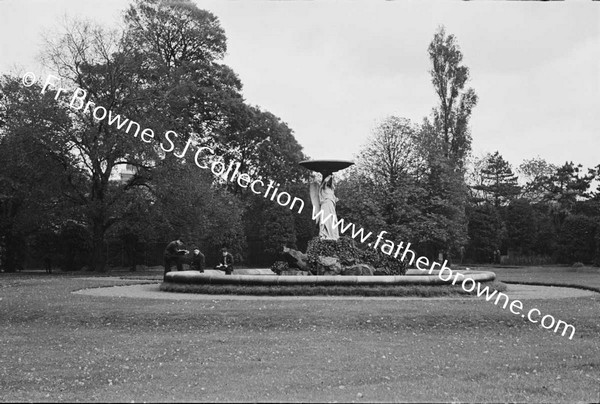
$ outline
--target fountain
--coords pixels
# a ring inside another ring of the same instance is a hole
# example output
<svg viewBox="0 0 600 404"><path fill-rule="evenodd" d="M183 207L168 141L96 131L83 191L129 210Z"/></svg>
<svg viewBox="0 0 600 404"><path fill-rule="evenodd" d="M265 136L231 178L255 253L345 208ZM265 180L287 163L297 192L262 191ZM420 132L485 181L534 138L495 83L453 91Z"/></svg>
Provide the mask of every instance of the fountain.
<svg viewBox="0 0 600 404"><path fill-rule="evenodd" d="M332 220L327 221L316 218L319 228L319 235L310 242L306 253L284 248L285 254L295 260L298 267L303 270L303 275L277 274L268 269L236 269L233 275L225 275L218 271L207 270L204 274L197 271L168 272L165 276L165 283L192 284L264 285L398 285L423 284L427 285L448 284L446 280L441 280L439 270L430 271L426 274L419 270L406 270L406 266L400 261L371 248L360 250L355 244L353 239L339 236L338 228L332 226ZM299 163L302 167L321 174L321 182L315 181L310 183L310 195L314 213L323 211L322 219L330 215L337 220L335 207L337 199L334 193L333 173L343 170L355 164L351 161L337 160L307 160ZM495 280L495 273L485 271L455 271L475 281L484 282ZM385 273L386 266L401 268L393 274ZM378 264L381 268L373 267Z"/></svg>

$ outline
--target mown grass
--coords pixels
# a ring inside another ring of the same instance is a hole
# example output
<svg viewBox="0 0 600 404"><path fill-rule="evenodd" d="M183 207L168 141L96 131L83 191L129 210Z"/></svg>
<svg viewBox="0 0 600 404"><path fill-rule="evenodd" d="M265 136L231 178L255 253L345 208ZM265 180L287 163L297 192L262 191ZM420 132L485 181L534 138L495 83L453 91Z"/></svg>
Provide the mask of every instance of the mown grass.
<svg viewBox="0 0 600 404"><path fill-rule="evenodd" d="M526 308L533 307L573 324L578 330L571 341L479 298L459 299L251 300L164 300L94 297L70 293L81 288L129 284L133 281L104 278L93 279L49 275L0 277L0 402L87 401L220 401L465 402L600 402L600 295L585 298L524 301ZM565 281L573 282L572 274L564 273Z"/></svg>
<svg viewBox="0 0 600 404"><path fill-rule="evenodd" d="M544 285L563 286L595 291L600 293L600 268L596 267L530 267L508 268L499 267L489 268L480 268L495 272L498 280L508 283L512 283L536 285Z"/></svg>
<svg viewBox="0 0 600 404"><path fill-rule="evenodd" d="M459 285L403 285L385 286L359 285L339 286L303 285L275 285L271 286L259 285L214 285L167 283L160 284L160 290L171 292L206 294L216 295L220 294L281 296L315 296L319 295L332 296L383 296L406 297L438 297L469 296L475 294L467 292ZM497 290L502 293L507 289L506 285L500 282L495 281L482 283L482 289L489 285L490 291Z"/></svg>

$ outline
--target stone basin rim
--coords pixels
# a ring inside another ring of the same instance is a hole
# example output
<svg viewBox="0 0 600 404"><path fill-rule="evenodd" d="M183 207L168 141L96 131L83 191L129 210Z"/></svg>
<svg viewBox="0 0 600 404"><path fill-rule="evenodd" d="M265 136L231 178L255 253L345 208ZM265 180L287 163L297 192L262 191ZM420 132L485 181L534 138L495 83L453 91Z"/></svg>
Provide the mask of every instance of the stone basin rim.
<svg viewBox="0 0 600 404"><path fill-rule="evenodd" d="M428 271L424 271L425 275L412 275L356 276L324 275L312 276L290 275L244 275L206 274L195 271L183 271L166 273L164 281L167 283L200 284L271 285L300 285L304 284L317 285L443 285L447 285L457 277L456 284L461 284L463 280L469 278L476 282L486 282L495 280L496 276L494 272L488 271L462 270L453 270L451 281L445 281L439 278L439 270L434 270L430 275ZM464 277L458 277L455 273L460 273Z"/></svg>

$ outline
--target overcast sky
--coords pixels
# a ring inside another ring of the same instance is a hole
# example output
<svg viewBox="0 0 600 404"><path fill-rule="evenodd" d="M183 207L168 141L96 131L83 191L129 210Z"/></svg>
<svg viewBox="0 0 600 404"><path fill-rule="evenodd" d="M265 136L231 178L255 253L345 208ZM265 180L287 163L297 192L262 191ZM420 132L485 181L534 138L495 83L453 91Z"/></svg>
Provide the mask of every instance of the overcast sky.
<svg viewBox="0 0 600 404"><path fill-rule="evenodd" d="M449 1L238 1L197 1L199 7L211 11L219 18L228 38L228 54L225 61L239 76L244 86L243 93L247 101L274 113L290 126L307 154L313 158L351 159L366 141L377 121L389 115L404 117L418 123L437 103L429 75L428 46L439 24L456 36L471 74L470 85L480 97L471 122L474 155L498 151L514 165L538 155L558 165L570 159L589 167L600 164L600 2L578 1L557 2ZM41 52L41 33L57 25L63 15L86 17L107 25L116 24L128 2L111 0L0 0L0 73L6 73L17 69L42 72L36 56Z"/></svg>

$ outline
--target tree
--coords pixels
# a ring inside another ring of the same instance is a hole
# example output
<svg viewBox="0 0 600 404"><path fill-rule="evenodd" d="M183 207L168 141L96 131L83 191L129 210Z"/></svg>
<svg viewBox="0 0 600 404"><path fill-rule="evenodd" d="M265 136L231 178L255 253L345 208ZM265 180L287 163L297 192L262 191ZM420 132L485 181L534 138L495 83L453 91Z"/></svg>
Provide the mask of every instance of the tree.
<svg viewBox="0 0 600 404"><path fill-rule="evenodd" d="M426 145L427 165L426 177L427 203L424 213L435 224L436 230L426 244L430 255L442 250L448 252L457 250L467 242L465 208L467 192L464 176L466 159L471 149L471 137L468 124L473 109L478 101L474 89L465 87L469 77L469 69L461 64L463 56L454 36L446 34L444 27L440 27L429 46L428 51L432 66L430 72L435 91L439 99L439 104L433 111L432 120L425 119L421 129L421 135Z"/></svg>
<svg viewBox="0 0 600 404"><path fill-rule="evenodd" d="M178 146L179 150L190 137L203 143L222 143L219 137L233 128L238 129L246 124L243 116L245 107L240 92L242 85L235 73L227 66L218 62L224 57L227 48L225 34L216 16L209 12L200 9L190 0L167 1L161 0L136 0L125 13L126 32L123 40L134 50L133 59L141 66L137 73L143 90L139 95L143 102L143 106L153 127L176 131L182 138Z"/></svg>
<svg viewBox="0 0 600 404"><path fill-rule="evenodd" d="M150 167L150 162L156 159L156 153L137 138L129 133L125 134L114 126L95 118L93 110L84 110L70 114L74 122L72 129L55 139L55 143L64 145L75 158L74 164L85 178L84 182L70 184L92 235L92 248L90 268L103 271L106 263L105 244L106 233L114 224L123 219L125 195L136 187L145 185L144 175ZM131 117L140 116L140 107L136 102L139 86L137 82L139 67L129 56L133 50L118 32L108 31L89 23L74 21L65 26L65 34L47 41L45 60L62 78L62 86L72 91L77 87L85 90L95 104L113 112ZM125 184L113 181L111 177L117 168L126 164L138 167L138 174Z"/></svg>
<svg viewBox="0 0 600 404"><path fill-rule="evenodd" d="M429 255L436 256L441 251L448 253L459 251L461 246L465 245L467 241L467 219L465 215L467 192L463 169L457 169L452 160L445 155L445 142L438 131L426 118L420 129L420 135L423 146L423 151L426 161L426 169L423 175L423 187L425 191L423 198L423 217L428 219L423 224L430 235L423 241Z"/></svg>
<svg viewBox="0 0 600 404"><path fill-rule="evenodd" d="M492 262L495 251L500 249L505 230L498 211L492 205L484 205L480 206L473 206L468 209L468 216L469 220L468 225L469 244L467 250L467 255L479 262Z"/></svg>
<svg viewBox="0 0 600 404"><path fill-rule="evenodd" d="M523 179L525 180L525 184L522 190L522 197L526 198L535 203L542 201L546 192L547 180L558 168L554 165L547 162L543 159L538 157L527 160L524 160L519 166L518 171Z"/></svg>
<svg viewBox="0 0 600 404"><path fill-rule="evenodd" d="M472 187L476 190L481 191L484 200L491 200L496 208L509 203L512 200L520 193L520 187L518 184L517 177L513 172L509 163L496 151L494 154L488 154L484 160L484 165L481 169L479 184Z"/></svg>
<svg viewBox="0 0 600 404"><path fill-rule="evenodd" d="M235 115L243 101L239 92L241 84L230 68L215 62L224 56L226 48L225 35L216 18L210 13L199 9L190 1L167 2L154 0L138 0L130 7L125 16L125 32L109 32L91 24L75 22L68 25L63 36L48 41L46 59L68 87L85 89L94 103L138 122L160 134L170 130L176 131L179 137L192 137L197 141L213 144L219 141L219 136L235 122ZM149 186L152 171L159 167L165 170L178 170L177 166L186 163L186 159L176 159L172 154L165 156L158 144L165 135L152 136L153 141L148 144L133 136L94 118L92 113L76 113L74 129L64 136L61 143L68 145L87 181L74 187L92 234L92 268L103 269L105 264L104 248L106 235L115 224L124 220L130 194L137 188ZM124 184L110 180L118 166L126 164L136 167L136 174ZM176 150L181 152L188 139L180 138ZM187 186L183 179L179 186Z"/></svg>
<svg viewBox="0 0 600 404"><path fill-rule="evenodd" d="M387 188L394 188L411 176L415 175L424 162L421 153L418 134L413 125L408 119L393 116L389 116L376 127L373 134L359 155L358 167L362 175Z"/></svg>
<svg viewBox="0 0 600 404"><path fill-rule="evenodd" d="M587 193L593 177L589 175L582 175L580 171L582 164L576 165L572 162L566 162L564 165L558 168L548 177L544 178L546 191L544 197L544 201L548 203L555 218L555 223L558 230L566 217L572 212L577 202L588 198L589 194Z"/></svg>
<svg viewBox="0 0 600 404"><path fill-rule="evenodd" d="M276 116L257 107L246 105L240 93L241 83L231 68L219 63L226 51L225 35L216 17L207 11L200 10L190 1L137 0L128 10L125 17L128 41L139 45L137 52L145 61L147 67L140 76L148 91L146 98L163 122L157 122L156 125L170 124L169 129L185 135L178 147L190 140L200 145L210 146L227 164L240 164L239 171L248 174L255 179L272 180L280 184L282 190L306 179L308 173L296 164L306 158L291 129ZM247 239L254 249L274 250L278 245L287 243L295 238L294 219L285 213L286 220L270 215L257 214L264 207L264 201L256 197L251 190L241 188L233 183L218 184L242 199L245 211L244 218ZM274 228L293 232L285 237ZM189 159L185 158L170 164L182 163ZM249 255L251 260L263 258ZM256 231L264 227L270 230ZM275 232L283 237L274 237Z"/></svg>
<svg viewBox="0 0 600 404"><path fill-rule="evenodd" d="M356 166L344 172L344 179L338 183L338 193L341 199L338 210L339 215L344 215L345 219L369 228L383 228L390 233L390 237L414 241L414 226L420 215L419 198L423 196L419 189L418 177L423 163L418 136L413 124L407 119L391 116L385 119L374 129L373 133L359 154Z"/></svg>
<svg viewBox="0 0 600 404"><path fill-rule="evenodd" d="M173 166L162 166L155 169L149 185L150 193L146 198L152 201L152 210L157 221L154 225L155 230L161 230L160 241L167 242L178 236L183 237L188 244L196 244L203 249L208 260L216 260L218 251L221 247L226 246L234 253L241 253L245 246L242 218L243 210L242 203L233 195L224 188L213 184L213 177L211 173L199 170L194 166L187 164L181 164Z"/></svg>
<svg viewBox="0 0 600 404"><path fill-rule="evenodd" d="M597 219L582 215L570 215L564 221L559 234L557 256L559 262L571 264L575 262L580 262L589 264L593 262L597 255L596 251L598 226L599 226Z"/></svg>
<svg viewBox="0 0 600 404"><path fill-rule="evenodd" d="M520 253L518 254L531 254L534 249L536 241L537 217L534 209L528 200L524 199L516 199L511 201L506 210L505 217L506 231L506 246L511 249Z"/></svg>
<svg viewBox="0 0 600 404"><path fill-rule="evenodd" d="M240 164L239 171L247 173L253 178L273 181L287 187L308 179L308 171L298 165L299 162L307 158L302 151L302 147L295 138L291 129L277 117L268 111L262 111L259 107L247 106L241 112L241 116L237 117L238 124L220 138L222 142L218 147L219 152L223 157L227 166L231 162ZM230 189L237 193L243 193L243 188L232 184ZM251 194L251 190L246 189L246 194Z"/></svg>
<svg viewBox="0 0 600 404"><path fill-rule="evenodd" d="M591 198L595 201L596 201L600 202L600 163L596 166L588 170L589 174L589 176L593 179L591 180L596 182L596 189L590 193Z"/></svg>
<svg viewBox="0 0 600 404"><path fill-rule="evenodd" d="M24 258L27 238L35 232L41 230L54 231L70 208L64 199L69 196L65 178L69 178L73 181L79 181L78 172L71 166L73 159L64 148L53 147L53 138L69 130L70 121L66 113L49 94L42 94L39 85L28 87L23 86L20 79L12 76L3 76L0 80L0 189L0 248L3 252L1 259L4 270L13 271Z"/></svg>
<svg viewBox="0 0 600 404"><path fill-rule="evenodd" d="M469 120L473 109L477 102L477 96L472 88L464 89L469 77L469 69L461 64L463 56L453 34L446 35L445 28L440 26L428 48L429 56L433 66L430 72L435 90L441 103L434 110L433 124L441 134L443 140L445 156L452 160L455 167L462 168L471 146L471 138L468 127Z"/></svg>

